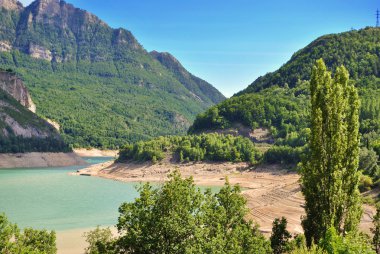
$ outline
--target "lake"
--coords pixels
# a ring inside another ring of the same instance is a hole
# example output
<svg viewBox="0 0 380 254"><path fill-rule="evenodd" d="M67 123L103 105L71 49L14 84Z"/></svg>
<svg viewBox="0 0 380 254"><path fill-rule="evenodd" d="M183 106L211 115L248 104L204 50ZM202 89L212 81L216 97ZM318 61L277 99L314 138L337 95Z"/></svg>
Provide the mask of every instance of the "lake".
<svg viewBox="0 0 380 254"><path fill-rule="evenodd" d="M51 168L19 169L4 169L0 170L0 213L4 212L12 223L17 223L21 228L28 227L60 231L83 228L92 228L98 225L103 226L116 225L118 216L118 207L124 202L133 200L138 194L135 188L136 183L124 183L95 177L73 176L69 175L70 172L74 172L79 169L83 168L83 166L73 166L75 167ZM104 162L113 159L105 157L95 158L83 158L88 162L92 164Z"/></svg>

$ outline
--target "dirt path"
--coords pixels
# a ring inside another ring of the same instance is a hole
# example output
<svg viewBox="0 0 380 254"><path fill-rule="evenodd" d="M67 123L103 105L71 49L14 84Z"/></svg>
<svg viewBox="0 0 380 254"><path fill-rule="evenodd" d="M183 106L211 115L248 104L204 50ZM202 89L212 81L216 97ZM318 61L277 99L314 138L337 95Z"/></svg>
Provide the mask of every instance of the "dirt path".
<svg viewBox="0 0 380 254"><path fill-rule="evenodd" d="M287 218L288 222L288 230L292 233L297 234L303 232L301 225L301 216L304 215L304 202L299 183L299 175L282 169L280 166L260 166L255 168L251 168L245 163L199 163L173 164L167 161L158 164L142 163L115 164L111 162L100 164L81 170L78 174L82 174L112 179L127 182L164 182L167 178L167 174L175 169L179 169L183 177L187 177L192 176L197 185L206 186L222 186L225 182L227 176L231 184L238 184L245 189L243 193L247 200L247 204L250 210L249 216L260 225L260 230L266 235L270 234L273 220L283 216ZM372 226L372 218L375 212L375 208L365 205L361 226L361 228L364 232L369 233Z"/></svg>

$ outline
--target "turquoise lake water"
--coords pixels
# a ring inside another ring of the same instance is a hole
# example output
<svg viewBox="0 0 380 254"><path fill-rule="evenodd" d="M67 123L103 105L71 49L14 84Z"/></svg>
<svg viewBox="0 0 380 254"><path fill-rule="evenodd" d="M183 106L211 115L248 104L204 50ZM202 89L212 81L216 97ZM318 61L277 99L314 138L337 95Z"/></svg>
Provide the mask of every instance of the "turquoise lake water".
<svg viewBox="0 0 380 254"><path fill-rule="evenodd" d="M97 225L104 226L114 225L117 223L118 209L121 203L128 201L132 201L138 194L135 188L136 183L124 183L95 177L75 176L71 176L67 173L72 172L84 167L76 167L33 169L9 169L0 170L0 213L5 213L10 221L18 224L20 228L29 227L41 229L46 229L59 231L64 230L96 227ZM91 164L104 162L113 158L84 158Z"/></svg>
<svg viewBox="0 0 380 254"><path fill-rule="evenodd" d="M124 202L133 201L138 195L135 187L140 183L127 183L94 177L78 176L71 176L69 173L85 167L81 166L73 166L75 167L53 168L17 169L0 169L0 213L5 213L9 220L14 223L17 223L20 228L31 227L38 229L45 229L59 231L75 229L86 229L98 226L111 226L117 224L118 212L119 206ZM98 157L96 158L84 158L88 163L93 164L104 162L114 158ZM212 192L216 192L221 188L217 187L212 187ZM207 187L201 187L203 191Z"/></svg>

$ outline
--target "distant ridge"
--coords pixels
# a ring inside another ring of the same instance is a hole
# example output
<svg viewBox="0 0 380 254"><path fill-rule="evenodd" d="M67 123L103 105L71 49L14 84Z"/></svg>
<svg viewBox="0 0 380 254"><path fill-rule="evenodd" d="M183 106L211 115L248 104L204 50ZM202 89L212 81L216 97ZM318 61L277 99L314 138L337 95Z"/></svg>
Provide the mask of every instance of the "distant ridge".
<svg viewBox="0 0 380 254"><path fill-rule="evenodd" d="M293 54L290 60L279 69L256 79L253 83L241 92L198 115L190 129L192 133L216 131L230 132L237 134L243 133L253 139L255 131L260 132L262 127L270 134L269 139L274 138L278 144L290 143L295 147L306 140L309 123L309 82L313 66L317 59L322 58L330 71L334 72L337 67L343 65L347 68L350 74L350 82L353 82L358 89L361 101L360 122L360 131L363 136L366 134L378 137L380 133L380 28L369 27L364 29L322 36L318 38L302 49Z"/></svg>
<svg viewBox="0 0 380 254"><path fill-rule="evenodd" d="M184 134L197 114L226 98L211 85L187 72L179 62L172 56L165 61L161 53L148 53L130 32L124 28L113 29L93 14L62 1L54 0L37 0L25 7L15 0L0 0L0 67L5 69L10 68L25 80L38 109L37 113L58 123L61 127L61 132L66 141L76 147L116 148L126 143L161 135Z"/></svg>

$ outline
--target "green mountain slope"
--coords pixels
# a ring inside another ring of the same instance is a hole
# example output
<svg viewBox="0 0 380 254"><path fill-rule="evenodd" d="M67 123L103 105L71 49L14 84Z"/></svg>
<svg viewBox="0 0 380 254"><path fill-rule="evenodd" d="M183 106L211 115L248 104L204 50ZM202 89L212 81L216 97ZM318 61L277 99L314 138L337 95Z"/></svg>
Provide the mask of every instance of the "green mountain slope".
<svg viewBox="0 0 380 254"><path fill-rule="evenodd" d="M12 153L35 152L67 152L72 150L65 144L57 131L47 122L39 117L21 104L28 101L22 101L22 97L18 102L14 97L21 97L18 95L25 95L29 93L25 88L22 83L18 82L17 78L12 74L0 70L0 83L1 87L7 88L8 92L0 88L0 153ZM8 93L10 90L13 94Z"/></svg>
<svg viewBox="0 0 380 254"><path fill-rule="evenodd" d="M292 58L278 70L259 78L247 88L238 94L197 116L197 117L189 132L200 132L212 129L224 129L233 128L237 123L253 129L260 127L270 128L273 136L277 140L277 144L304 143L301 130L309 125L308 120L309 96L308 83L313 65L317 59L323 58L330 70L334 70L338 66L343 64L349 70L352 81L358 86L362 104L360 117L361 125L360 131L364 136L380 137L380 28L367 28L361 30L323 36L314 41L303 49L294 54Z"/></svg>
<svg viewBox="0 0 380 254"><path fill-rule="evenodd" d="M142 47L130 32L122 28L113 29L95 16L62 1L54 0L37 0L24 9L14 0L3 0L0 12L0 67L13 69L21 76L30 90L39 115L52 119L60 124L63 137L69 143L79 147L91 146L101 148L115 148L125 143L161 135L185 133L190 124L198 113L225 98L207 82L199 82L195 85L189 84L179 78L175 72L160 63Z"/></svg>
<svg viewBox="0 0 380 254"><path fill-rule="evenodd" d="M350 78L356 80L359 87L372 88L378 89L380 86L376 78L380 77L380 28L370 27L356 31L351 31L338 34L333 34L322 36L294 54L289 61L278 70L260 77L245 89L237 94L256 92L275 85L283 87L287 84L290 88L295 87L300 80L309 80L312 68L316 60L323 58L326 64L329 69L334 69L342 64L350 71Z"/></svg>
<svg viewBox="0 0 380 254"><path fill-rule="evenodd" d="M193 75L186 70L176 58L169 53L153 51L149 53L156 59L164 66L175 75L175 76L185 87L191 91L198 97L200 101L208 102L209 100L213 104L218 103L224 100L225 98L218 90L209 84L205 81Z"/></svg>

